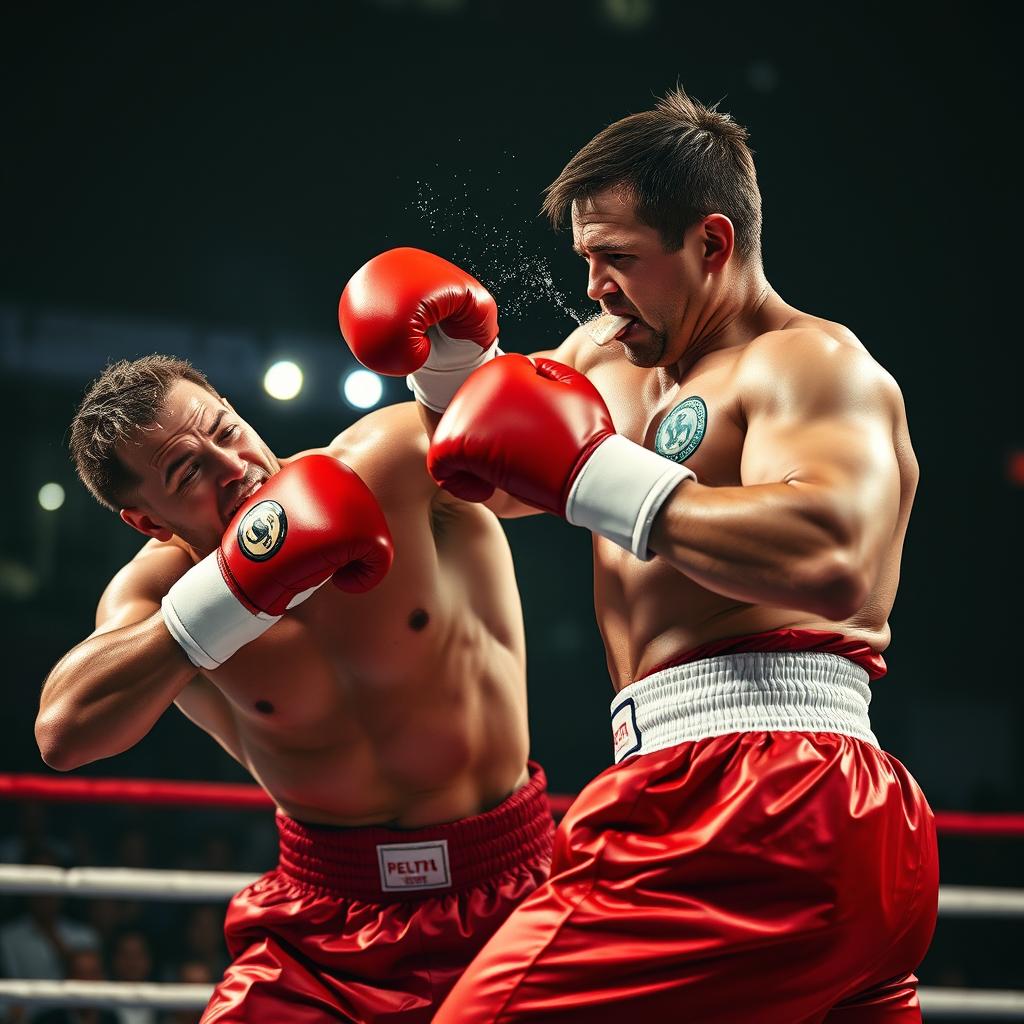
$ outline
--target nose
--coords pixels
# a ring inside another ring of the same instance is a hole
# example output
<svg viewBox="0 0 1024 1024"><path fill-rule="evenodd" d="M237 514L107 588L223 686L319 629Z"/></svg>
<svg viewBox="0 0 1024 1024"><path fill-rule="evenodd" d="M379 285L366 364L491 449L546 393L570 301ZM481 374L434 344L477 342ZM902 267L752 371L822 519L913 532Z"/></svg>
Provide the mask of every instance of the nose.
<svg viewBox="0 0 1024 1024"><path fill-rule="evenodd" d="M587 294L591 300L598 301L607 295L619 291L618 287L608 274L607 267L597 260L592 259L589 265Z"/></svg>
<svg viewBox="0 0 1024 1024"><path fill-rule="evenodd" d="M231 483L244 477L248 464L233 449L217 448L215 456L217 460L217 480L221 485Z"/></svg>

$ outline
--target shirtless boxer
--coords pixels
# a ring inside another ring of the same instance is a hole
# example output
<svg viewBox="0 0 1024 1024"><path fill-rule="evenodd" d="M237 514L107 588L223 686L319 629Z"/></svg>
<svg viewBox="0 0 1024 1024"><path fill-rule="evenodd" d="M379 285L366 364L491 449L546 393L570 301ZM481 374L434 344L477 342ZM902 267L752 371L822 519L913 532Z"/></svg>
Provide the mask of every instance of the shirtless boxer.
<svg viewBox="0 0 1024 1024"><path fill-rule="evenodd" d="M918 475L899 387L847 328L792 308L767 284L760 256L760 196L744 128L675 90L648 111L610 125L575 155L548 191L545 210L556 225L571 216L575 248L589 266L588 292L607 316L532 362L516 355L490 361L467 379L436 428L428 459L434 476L456 494L505 509L542 508L594 532L596 607L616 695L611 707L615 764L582 791L556 835L551 879L513 913L454 989L435 1019L438 1024L544 1021L843 1022L920 1020L914 972L931 939L937 904L937 858L932 815L919 789L903 766L880 750L868 722L869 681L881 676L904 538Z"/></svg>
<svg viewBox="0 0 1024 1024"><path fill-rule="evenodd" d="M428 1021L447 989L511 909L547 875L552 827L540 770L528 770L523 626L508 546L494 515L442 492L425 472L426 439L413 403L385 408L363 418L324 448L280 461L196 369L181 361L157 356L110 366L90 388L72 424L72 449L80 475L94 495L150 540L110 582L98 606L96 631L58 662L44 685L36 731L43 759L62 771L123 751L140 740L172 701L253 775L279 806L280 865L233 899L224 925L233 963L216 989L203 1021Z"/></svg>

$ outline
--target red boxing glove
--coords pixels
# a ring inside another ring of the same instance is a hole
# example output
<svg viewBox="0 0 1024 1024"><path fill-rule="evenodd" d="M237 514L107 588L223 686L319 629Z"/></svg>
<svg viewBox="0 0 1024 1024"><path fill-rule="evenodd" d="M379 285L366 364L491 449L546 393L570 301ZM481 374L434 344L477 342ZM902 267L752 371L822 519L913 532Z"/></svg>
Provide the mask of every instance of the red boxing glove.
<svg viewBox="0 0 1024 1024"><path fill-rule="evenodd" d="M455 495L471 501L486 501L497 487L527 503L592 530L647 560L647 539L657 510L680 481L694 476L691 471L617 434L608 410L598 391L585 376L555 361L508 354L477 370L459 390L437 427L428 454L428 468L437 482Z"/></svg>
<svg viewBox="0 0 1024 1024"><path fill-rule="evenodd" d="M441 412L468 374L494 356L497 350L497 309L494 299L474 277L440 257L414 248L396 248L376 256L358 270L345 287L339 302L339 324L343 335L357 359L374 372L394 376L410 375L409 383L419 401Z"/></svg>
<svg viewBox="0 0 1024 1024"><path fill-rule="evenodd" d="M302 602L330 578L342 590L359 593L377 585L391 566L393 547L387 524L373 494L353 471L330 455L309 455L285 466L240 508L226 530L219 549L197 564L173 585L161 604L166 627L196 666L215 669L241 647L263 633L288 609Z"/></svg>
<svg viewBox="0 0 1024 1024"><path fill-rule="evenodd" d="M437 426L428 454L428 468L436 481L456 496L475 501L486 501L497 488L545 511L564 516L567 493L580 466L595 447L615 433L611 417L599 393L585 376L553 360L538 359L536 364L524 356L512 354L491 362L466 382Z"/></svg>

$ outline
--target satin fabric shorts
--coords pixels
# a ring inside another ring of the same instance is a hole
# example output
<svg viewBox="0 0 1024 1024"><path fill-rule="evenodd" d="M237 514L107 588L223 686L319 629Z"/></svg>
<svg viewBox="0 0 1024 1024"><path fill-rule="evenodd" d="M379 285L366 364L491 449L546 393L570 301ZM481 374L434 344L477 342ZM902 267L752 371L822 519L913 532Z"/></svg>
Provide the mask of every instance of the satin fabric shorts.
<svg viewBox="0 0 1024 1024"><path fill-rule="evenodd" d="M531 763L529 781L494 810L458 822L414 831L374 828L340 829L303 825L279 813L280 865L235 896L226 915L225 934L232 961L202 1017L203 1024L245 1021L263 1024L320 1024L325 1021L427 1023L469 962L516 906L545 880L549 872L553 827L543 771Z"/></svg>
<svg viewBox="0 0 1024 1024"><path fill-rule="evenodd" d="M475 960L435 1017L437 1024L685 1022L780 1024L920 1021L915 970L929 946L937 910L938 867L933 815L907 769L866 738L827 731L748 729L688 740L626 758L597 777L577 798L557 831L551 878L520 906ZM722 708L736 705L737 684L716 669L713 696L697 713L721 729ZM829 715L857 723L856 694L831 678L823 702ZM788 717L815 713L814 683L803 680L784 711ZM663 715L640 715L638 733L672 731ZM760 706L773 691L760 676L755 682ZM832 655L814 655L832 665L853 664ZM685 726L695 721L686 701Z"/></svg>

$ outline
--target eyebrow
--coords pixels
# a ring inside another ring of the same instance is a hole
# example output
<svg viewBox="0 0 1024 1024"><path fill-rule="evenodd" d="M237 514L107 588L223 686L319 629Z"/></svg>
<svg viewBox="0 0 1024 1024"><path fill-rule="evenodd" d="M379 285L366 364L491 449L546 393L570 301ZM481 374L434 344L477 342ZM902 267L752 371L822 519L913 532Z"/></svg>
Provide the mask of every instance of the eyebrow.
<svg viewBox="0 0 1024 1024"><path fill-rule="evenodd" d="M169 486L171 478L177 470L191 457L191 453L186 453L172 461L164 470L164 484L165 488ZM209 438L217 431L219 425L227 410L222 408L218 413L210 426L205 432Z"/></svg>
<svg viewBox="0 0 1024 1024"><path fill-rule="evenodd" d="M632 247L634 243L623 240L613 240L615 239L581 247L574 243L572 248L575 253L581 256L585 256L585 251L593 253L600 252L617 251Z"/></svg>

